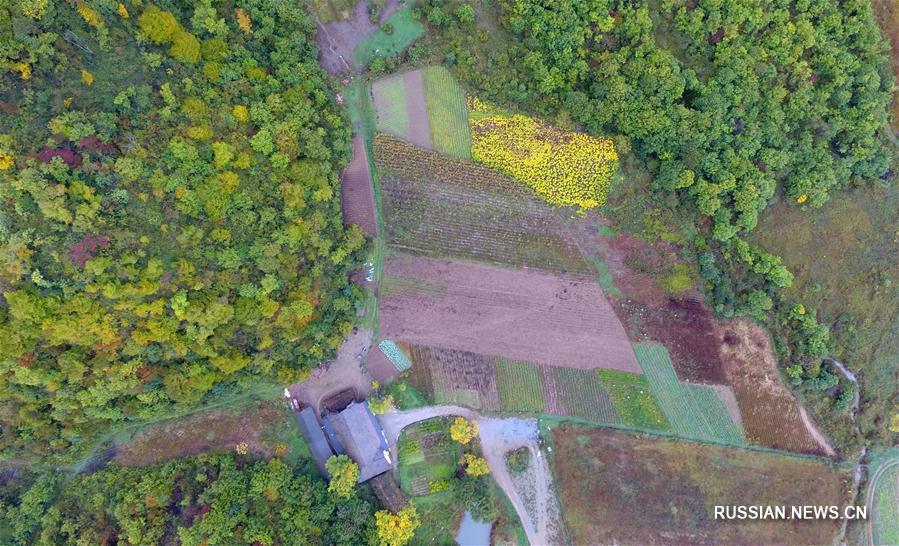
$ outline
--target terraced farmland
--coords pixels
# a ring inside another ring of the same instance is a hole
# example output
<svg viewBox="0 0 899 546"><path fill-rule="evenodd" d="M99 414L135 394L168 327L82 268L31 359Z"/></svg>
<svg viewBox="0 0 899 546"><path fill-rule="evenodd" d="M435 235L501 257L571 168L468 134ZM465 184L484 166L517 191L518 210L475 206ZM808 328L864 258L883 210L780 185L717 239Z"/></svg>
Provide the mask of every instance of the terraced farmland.
<svg viewBox="0 0 899 546"><path fill-rule="evenodd" d="M619 423L620 419L607 391L599 381L594 371L559 367L554 370L556 386L560 402L567 408L567 414L600 423L613 424Z"/></svg>
<svg viewBox="0 0 899 546"><path fill-rule="evenodd" d="M375 160L379 172L386 237L391 246L427 256L458 258L514 267L532 267L561 272L591 273L591 269L574 242L567 238L559 216L545 204L534 198L526 188L491 169L417 148L399 139L383 134L375 136L374 150Z"/></svg>
<svg viewBox="0 0 899 546"><path fill-rule="evenodd" d="M496 374L496 382L500 400L501 409L508 411L535 412L544 411L543 388L540 371L537 366L529 362L517 361L500 358L495 358L494 363Z"/></svg>
<svg viewBox="0 0 899 546"><path fill-rule="evenodd" d="M468 112L464 92L446 68L439 66L433 66L423 69L423 76L433 150L454 157L465 159L471 159L471 142L468 121Z"/></svg>

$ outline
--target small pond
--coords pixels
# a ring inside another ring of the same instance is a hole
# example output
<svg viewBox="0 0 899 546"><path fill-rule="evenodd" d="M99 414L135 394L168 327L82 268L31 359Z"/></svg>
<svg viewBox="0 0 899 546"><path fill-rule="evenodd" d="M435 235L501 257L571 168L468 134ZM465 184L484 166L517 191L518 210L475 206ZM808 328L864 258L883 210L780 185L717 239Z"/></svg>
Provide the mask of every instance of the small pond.
<svg viewBox="0 0 899 546"><path fill-rule="evenodd" d="M472 516L470 511L466 511L456 536L456 541L459 546L487 546L490 542L490 536L492 525L493 524L476 520Z"/></svg>

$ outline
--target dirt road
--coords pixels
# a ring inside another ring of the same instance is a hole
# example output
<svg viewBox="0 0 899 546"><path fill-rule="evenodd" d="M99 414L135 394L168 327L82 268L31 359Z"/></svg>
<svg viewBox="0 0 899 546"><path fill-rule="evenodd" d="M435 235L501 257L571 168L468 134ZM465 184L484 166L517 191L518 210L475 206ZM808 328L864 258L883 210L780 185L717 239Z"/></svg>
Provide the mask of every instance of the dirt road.
<svg viewBox="0 0 899 546"><path fill-rule="evenodd" d="M557 504L552 492L551 475L546 460L539 449L537 419L514 419L484 418L472 410L456 406L441 405L400 412L392 412L378 416L396 461L396 443L403 428L417 422L435 417L450 416L461 416L478 422L482 452L489 465L493 478L509 499L516 511L531 545L542 545L551 544L557 529ZM535 485L534 507L529 511L523 496L516 485L505 464L504 456L508 451L526 446L532 454L528 483Z"/></svg>

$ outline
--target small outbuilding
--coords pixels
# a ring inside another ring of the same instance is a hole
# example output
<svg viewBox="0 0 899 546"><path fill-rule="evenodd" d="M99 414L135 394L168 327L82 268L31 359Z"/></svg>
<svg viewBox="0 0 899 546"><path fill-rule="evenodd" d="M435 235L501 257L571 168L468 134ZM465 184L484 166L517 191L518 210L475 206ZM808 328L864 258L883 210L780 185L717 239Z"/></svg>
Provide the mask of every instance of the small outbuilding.
<svg viewBox="0 0 899 546"><path fill-rule="evenodd" d="M325 435L313 409L308 407L295 414L308 445L311 453L319 470L325 478L331 478L325 466L326 461L335 454Z"/></svg>

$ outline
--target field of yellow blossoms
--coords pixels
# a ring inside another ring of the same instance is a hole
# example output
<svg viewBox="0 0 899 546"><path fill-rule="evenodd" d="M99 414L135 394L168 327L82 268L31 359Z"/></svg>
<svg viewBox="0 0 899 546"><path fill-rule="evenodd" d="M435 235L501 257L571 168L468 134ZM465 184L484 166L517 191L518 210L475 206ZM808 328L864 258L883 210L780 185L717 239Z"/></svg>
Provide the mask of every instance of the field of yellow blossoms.
<svg viewBox="0 0 899 546"><path fill-rule="evenodd" d="M577 206L584 210L603 205L617 166L617 154L611 140L598 138L557 128L530 117L518 114L508 114L497 110L472 96L469 101L472 159L478 162L499 170L531 187L539 197L552 204L563 206Z"/></svg>

